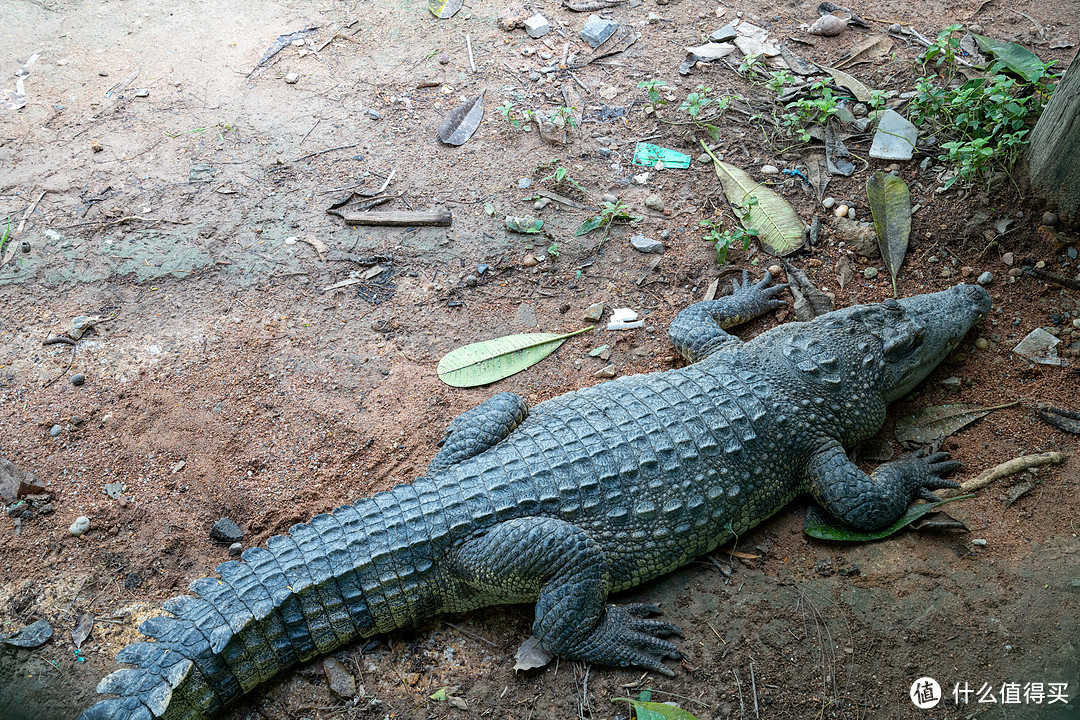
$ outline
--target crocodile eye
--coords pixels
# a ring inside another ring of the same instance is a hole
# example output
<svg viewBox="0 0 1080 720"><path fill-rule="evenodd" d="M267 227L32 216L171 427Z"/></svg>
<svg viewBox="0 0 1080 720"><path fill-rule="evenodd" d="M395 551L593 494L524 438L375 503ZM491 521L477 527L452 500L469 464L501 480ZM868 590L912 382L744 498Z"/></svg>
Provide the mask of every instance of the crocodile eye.
<svg viewBox="0 0 1080 720"><path fill-rule="evenodd" d="M882 303L885 308L889 310L899 310L901 306L898 301L894 298L888 298Z"/></svg>

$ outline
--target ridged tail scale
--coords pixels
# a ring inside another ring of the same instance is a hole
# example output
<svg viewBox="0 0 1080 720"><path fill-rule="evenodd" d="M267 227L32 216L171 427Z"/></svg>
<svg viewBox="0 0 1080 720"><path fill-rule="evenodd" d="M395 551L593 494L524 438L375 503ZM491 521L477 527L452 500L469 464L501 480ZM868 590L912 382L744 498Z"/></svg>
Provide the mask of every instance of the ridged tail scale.
<svg viewBox="0 0 1080 720"><path fill-rule="evenodd" d="M292 527L287 535L270 537L265 546L245 549L241 562L229 561L215 568L220 577L195 580L188 588L198 597L177 596L162 605L174 617L153 617L138 628L155 642L139 642L120 650L116 660L135 667L115 671L98 683L97 692L119 696L99 702L82 713L79 720L203 720L281 671L356 639L407 625L431 613L436 602L425 581L432 567L431 523L439 505L434 488L423 478L412 485L402 485Z"/></svg>

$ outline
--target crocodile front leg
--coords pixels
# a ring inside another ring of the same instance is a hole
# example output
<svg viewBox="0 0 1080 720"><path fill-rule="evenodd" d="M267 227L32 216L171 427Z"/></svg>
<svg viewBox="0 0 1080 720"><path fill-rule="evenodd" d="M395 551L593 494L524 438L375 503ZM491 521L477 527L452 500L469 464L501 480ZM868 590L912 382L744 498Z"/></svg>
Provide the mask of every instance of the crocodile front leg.
<svg viewBox="0 0 1080 720"><path fill-rule="evenodd" d="M815 454L811 460L807 474L809 492L834 516L852 527L862 530L876 530L887 526L896 521L915 497L933 501L940 500L930 491L942 488L960 488L959 483L939 477L960 467L960 463L948 460L948 454L943 452L927 456L909 455L882 465L870 475L863 472L849 459L840 443L833 440Z"/></svg>
<svg viewBox="0 0 1080 720"><path fill-rule="evenodd" d="M536 601L533 634L548 651L568 658L615 666L638 666L670 676L674 673L662 663L665 657L680 658L676 646L660 637L679 633L677 627L645 617L659 610L649 605L616 606L606 603L610 582L609 567L601 547L580 528L570 523L552 518L525 517L505 521L466 541L454 555L456 575L494 603Z"/></svg>
<svg viewBox="0 0 1080 720"><path fill-rule="evenodd" d="M738 338L728 334L725 330L750 320L770 310L783 307L786 303L773 297L788 286L784 284L769 287L772 276L767 270L761 282L752 285L748 271L744 271L742 285L733 279L733 293L717 300L698 302L682 310L673 320L669 329L669 338L677 350L690 362L697 362L726 344L740 342Z"/></svg>
<svg viewBox="0 0 1080 720"><path fill-rule="evenodd" d="M480 454L505 439L528 415L528 408L522 397L510 392L503 392L495 395L479 405L463 413L450 422L441 443L442 447L428 467L427 475L431 476L461 461Z"/></svg>

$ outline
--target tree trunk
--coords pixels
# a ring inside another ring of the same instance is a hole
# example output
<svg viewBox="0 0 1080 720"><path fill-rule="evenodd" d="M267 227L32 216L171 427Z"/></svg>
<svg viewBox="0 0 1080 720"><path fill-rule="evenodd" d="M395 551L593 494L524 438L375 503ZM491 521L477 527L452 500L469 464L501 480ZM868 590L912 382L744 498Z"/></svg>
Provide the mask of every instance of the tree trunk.
<svg viewBox="0 0 1080 720"><path fill-rule="evenodd" d="M1080 221L1080 53L1078 53L1057 86L1030 136L1028 162L1032 188L1036 194L1051 202L1061 217L1070 221Z"/></svg>

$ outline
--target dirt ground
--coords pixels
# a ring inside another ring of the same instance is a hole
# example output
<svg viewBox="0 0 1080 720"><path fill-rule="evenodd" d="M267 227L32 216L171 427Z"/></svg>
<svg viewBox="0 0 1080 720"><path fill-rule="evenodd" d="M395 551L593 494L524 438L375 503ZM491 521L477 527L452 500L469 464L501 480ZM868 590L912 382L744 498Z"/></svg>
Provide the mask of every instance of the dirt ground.
<svg viewBox="0 0 1080 720"><path fill-rule="evenodd" d="M569 48L588 56L577 34L586 18L551 1L534 4L555 26L542 41L497 28L500 3L476 3L449 20L433 19L423 2L161 2L12 0L1 7L0 89L14 89L16 71L29 61L24 109L0 112L0 218L11 217L17 252L0 273L0 454L47 483L48 505L0 524L0 631L15 631L42 617L55 626L53 640L34 650L0 647L0 718L69 719L96 700L95 687L139 622L229 556L207 533L221 516L238 521L247 547L348 501L418 476L450 419L498 391L516 391L531 404L599 381L590 348L609 343L619 376L674 367L666 324L722 274L697 225L726 205L710 164L659 172L637 185L629 156L642 138L698 156L693 130L644 115L643 79L664 78L677 105L698 83L753 99L766 94L720 62L677 75L687 47L741 14L777 38L804 37L817 5L792 1L731 4L633 1L607 13L643 33L631 49L574 71L529 77ZM1075 231L1039 225L1045 208L1026 194L1021 176L991 189L943 193L919 154L899 169L920 205L899 288L906 294L937 290L990 270L994 313L891 417L941 402L1020 403L991 414L953 436L946 447L965 465L960 481L1015 456L1058 449L1071 457L1066 464L1008 479L949 509L971 532L905 532L883 542L849 546L809 540L800 530L807 503L799 501L740 540L741 560L719 552L617 600L655 602L685 632L674 679L565 662L515 675L512 655L530 628L530 608L510 607L439 619L337 653L362 688L351 702L332 695L318 661L285 676L226 712L225 718L627 718L625 698L651 686L654 700L677 702L700 718L1080 718L1080 559L1077 439L1039 421L1036 403L1076 408L1079 293L1009 270L1044 262L1047 270L1077 276ZM1047 38L1077 38L1080 4L968 0L939 4L874 0L854 7L873 27L792 47L815 62L832 63L857 41L898 21L931 37L953 22L981 25L987 35L1022 42L1063 68L1076 48L1050 49ZM434 366L453 347L515 331L574 331L595 302L646 312L644 330L580 334L543 362L492 387L458 391L439 382ZM791 259L841 306L890 297L887 271L840 244L822 206L782 174L776 183L804 220L823 218L821 243ZM550 236L508 234L501 217L533 213L531 197L556 158L585 186L591 207L610 192L646 217L637 227L573 237L588 212L552 204L537 212ZM324 209L352 188L376 191L393 172L385 193L401 196L381 209L452 210L450 228L348 228ZM761 180L760 166L792 167L804 149L731 115L716 150ZM496 108L505 102L548 111L563 105L562 87L584 114L580 132L565 148L511 128ZM1006 683L1068 683L1069 704L954 704L953 687ZM456 149L438 143L434 131L450 108L485 89L487 114L474 139ZM910 91L915 48L896 42L891 55L848 70L873 88ZM890 164L867 159L868 138L850 143L860 169L850 178L834 177L827 194L853 205L865 219L865 178ZM1071 367L1034 366L1010 350L1036 327L1056 328ZM913 680L936 677L947 697L935 710L918 711L907 697ZM74 345L41 343L93 314L106 319ZM249 74L275 37L308 28L316 30ZM759 271L773 260L755 249L732 251L732 266ZM642 255L628 245L634 232L665 239L663 256ZM81 612L98 619L79 656L69 634ZM793 316L783 309L739 330L744 338ZM842 291L835 272L842 256L853 258L857 273ZM428 697L448 685L467 710ZM74 538L67 528L85 514L92 529ZM624 118L600 120L604 106L630 108ZM663 198L663 213L643 206L652 193ZM102 489L115 481L127 486L115 500ZM390 270L365 280L375 260ZM898 450L889 421L881 436ZM1025 481L1034 489L1009 502Z"/></svg>

